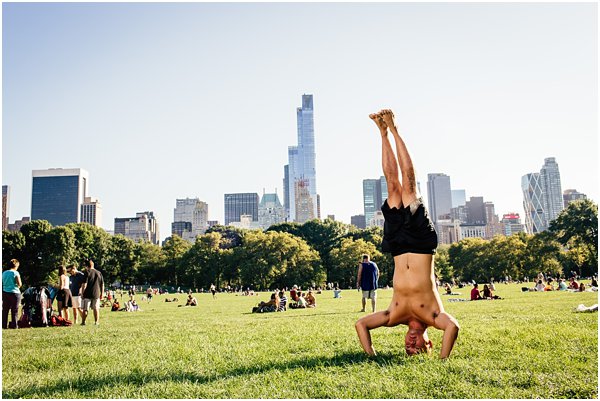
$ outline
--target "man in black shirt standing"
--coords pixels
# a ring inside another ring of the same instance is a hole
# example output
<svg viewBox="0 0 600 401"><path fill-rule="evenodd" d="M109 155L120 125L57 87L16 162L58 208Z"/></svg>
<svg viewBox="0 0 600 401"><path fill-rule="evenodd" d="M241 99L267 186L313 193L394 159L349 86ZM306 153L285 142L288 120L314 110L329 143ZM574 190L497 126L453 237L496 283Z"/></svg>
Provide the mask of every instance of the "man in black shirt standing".
<svg viewBox="0 0 600 401"><path fill-rule="evenodd" d="M91 258L88 262L88 270L85 283L83 285L82 292L83 296L82 309L82 324L84 326L91 306L94 315L95 325L99 325L100 298L101 299L104 292L104 283L102 274L94 268L94 264Z"/></svg>

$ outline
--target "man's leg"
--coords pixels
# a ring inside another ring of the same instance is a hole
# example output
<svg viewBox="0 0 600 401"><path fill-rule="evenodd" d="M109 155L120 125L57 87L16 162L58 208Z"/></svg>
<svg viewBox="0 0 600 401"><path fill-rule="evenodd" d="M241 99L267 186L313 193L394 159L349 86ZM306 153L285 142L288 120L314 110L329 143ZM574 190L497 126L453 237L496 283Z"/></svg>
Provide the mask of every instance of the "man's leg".
<svg viewBox="0 0 600 401"><path fill-rule="evenodd" d="M379 128L382 140L382 167L384 175L386 179L388 191L388 196L387 201L390 208L395 207L397 208L401 206L402 196L402 187L399 180L398 169L398 162L391 146L388 136L388 127L382 118L379 114L371 114L369 117L374 121Z"/></svg>
<svg viewBox="0 0 600 401"><path fill-rule="evenodd" d="M375 313L376 307L376 295L374 292L371 298L372 309L373 313Z"/></svg>
<svg viewBox="0 0 600 401"><path fill-rule="evenodd" d="M399 134L394 120L394 116L391 110L385 109L379 113L394 137L400 170L402 175L402 201L405 206L410 205L417 197L417 190L415 173L411 158L409 154L406 146Z"/></svg>
<svg viewBox="0 0 600 401"><path fill-rule="evenodd" d="M99 323L99 313L100 315L99 305L96 305L93 309L94 320L96 325L100 324Z"/></svg>
<svg viewBox="0 0 600 401"><path fill-rule="evenodd" d="M377 355L373 347L370 334L370 330L383 326L387 326L389 323L389 317L390 313L386 310L368 315L358 320L355 326L361 345L365 352L371 356Z"/></svg>
<svg viewBox="0 0 600 401"><path fill-rule="evenodd" d="M77 308L75 307L71 308L73 309L73 323L74 325L77 324Z"/></svg>

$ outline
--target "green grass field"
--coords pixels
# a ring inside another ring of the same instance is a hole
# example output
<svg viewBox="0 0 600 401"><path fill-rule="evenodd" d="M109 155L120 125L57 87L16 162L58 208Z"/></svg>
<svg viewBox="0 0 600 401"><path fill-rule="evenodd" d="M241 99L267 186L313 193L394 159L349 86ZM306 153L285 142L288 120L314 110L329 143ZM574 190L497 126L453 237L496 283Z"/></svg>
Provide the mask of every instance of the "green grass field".
<svg viewBox="0 0 600 401"><path fill-rule="evenodd" d="M597 293L521 293L519 284L505 285L499 284L496 291L504 300L469 302L450 302L443 296L445 309L457 318L462 328L450 359L443 361L438 358L441 332L429 328L430 336L436 346L434 357L405 355L403 341L406 327L382 328L373 331L373 341L379 355L371 360L362 352L353 325L360 316L360 296L357 291L345 290L342 299L333 299L332 291L317 295L318 309L290 310L284 313L250 314L252 306L270 296L265 293L250 297L222 294L215 300L208 294L200 294L198 308L179 308L176 304L163 302L166 295L155 297L152 303L139 302L144 311L136 313L101 311L101 325L2 330L2 398L598 398L598 313L573 313L578 304L589 306L598 302ZM392 290L379 290L378 311L387 308ZM463 288L462 295L449 298L467 298L470 288ZM181 305L186 297L179 295Z"/></svg>

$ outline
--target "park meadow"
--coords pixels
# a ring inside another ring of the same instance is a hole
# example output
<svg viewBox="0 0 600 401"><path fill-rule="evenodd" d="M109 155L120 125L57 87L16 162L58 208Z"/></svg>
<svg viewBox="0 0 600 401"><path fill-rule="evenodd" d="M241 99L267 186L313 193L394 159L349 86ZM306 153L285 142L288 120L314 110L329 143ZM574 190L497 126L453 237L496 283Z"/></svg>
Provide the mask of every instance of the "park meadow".
<svg viewBox="0 0 600 401"><path fill-rule="evenodd" d="M574 313L579 303L589 306L598 302L597 292L521 292L522 284L498 284L496 292L503 300L453 302L448 299L468 299L470 287L456 289L462 295L442 296L446 310L457 318L462 328L450 359L443 361L439 359L441 332L430 327L429 334L435 346L434 355L406 356L404 349L406 327L380 328L371 332L378 355L371 359L361 350L354 327L356 320L365 314L360 312L360 294L355 290L343 290L341 299L334 299L332 290L316 295L318 308L289 310L275 313L251 314L252 307L271 295L265 291L253 297L219 292L214 300L210 294L197 294L198 307L178 307L185 304L186 294L155 296L152 302L140 301L141 312L111 312L109 308L102 308L100 325L2 330L2 398L433 398L561 398L598 399L598 313ZM377 310L386 309L391 299L392 289L379 289ZM178 296L178 303L166 303L164 298Z"/></svg>

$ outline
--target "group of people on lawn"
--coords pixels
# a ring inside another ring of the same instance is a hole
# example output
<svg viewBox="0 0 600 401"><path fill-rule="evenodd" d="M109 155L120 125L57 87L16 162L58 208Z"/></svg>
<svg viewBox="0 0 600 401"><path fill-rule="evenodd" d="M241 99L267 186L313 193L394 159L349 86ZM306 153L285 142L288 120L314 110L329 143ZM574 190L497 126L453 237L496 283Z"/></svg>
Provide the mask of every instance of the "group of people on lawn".
<svg viewBox="0 0 600 401"><path fill-rule="evenodd" d="M270 300L266 302L262 301L251 311L254 313L277 312L285 312L288 308L293 309L314 308L317 306L315 297L312 289L309 289L308 292L302 292L300 288L295 284L289 292L290 298L290 303L288 307L288 300L284 290L280 290L276 289L271 295Z"/></svg>

